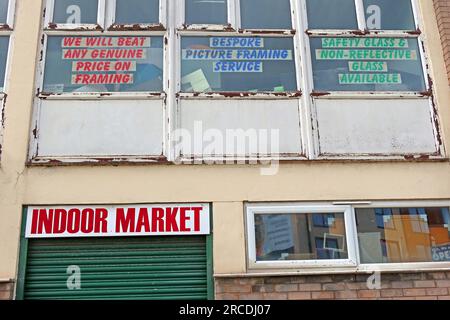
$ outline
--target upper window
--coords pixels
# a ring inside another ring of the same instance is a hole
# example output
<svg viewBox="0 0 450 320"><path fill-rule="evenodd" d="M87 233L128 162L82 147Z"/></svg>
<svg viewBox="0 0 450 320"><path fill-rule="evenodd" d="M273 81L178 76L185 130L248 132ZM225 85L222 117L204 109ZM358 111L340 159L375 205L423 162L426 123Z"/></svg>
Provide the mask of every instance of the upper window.
<svg viewBox="0 0 450 320"><path fill-rule="evenodd" d="M115 7L115 24L122 25L145 24L158 24L160 20L159 0L116 0Z"/></svg>
<svg viewBox="0 0 450 320"><path fill-rule="evenodd" d="M54 0L53 12L53 16L50 22L57 24L97 24L98 19L99 7L99 0Z"/></svg>
<svg viewBox="0 0 450 320"><path fill-rule="evenodd" d="M263 91L296 91L296 83L293 42L292 38L252 37L200 37L182 37L182 52L181 89L185 92L242 91L258 92Z"/></svg>
<svg viewBox="0 0 450 320"><path fill-rule="evenodd" d="M14 10L15 1L11 0L0 0L0 57L0 93L5 93L5 80L7 67L7 63L9 51L11 30L13 26Z"/></svg>
<svg viewBox="0 0 450 320"><path fill-rule="evenodd" d="M367 28L370 30L415 30L415 26L414 15L411 0L363 0Z"/></svg>
<svg viewBox="0 0 450 320"><path fill-rule="evenodd" d="M206 1L202 0L186 0L185 3L186 10L185 13L185 20L186 24L191 25L199 24L222 25L226 25L228 22L228 13L227 0Z"/></svg>
<svg viewBox="0 0 450 320"><path fill-rule="evenodd" d="M271 0L240 0L240 16L242 29L283 29L288 30L292 29L291 15L290 4L290 0L279 0L275 1Z"/></svg>
<svg viewBox="0 0 450 320"><path fill-rule="evenodd" d="M311 51L314 91L349 91L374 92L378 91L423 92L428 89L425 80L421 49L418 39L418 32L402 32L417 30L411 0L392 1L388 0L364 0L362 7L359 0L306 0L309 39ZM350 37L348 30L352 31L359 30Z"/></svg>
<svg viewBox="0 0 450 320"><path fill-rule="evenodd" d="M49 23L46 32L46 49L42 91L46 94L112 92L163 92L164 64L164 49L163 37L160 32L161 10L159 0L95 0L50 0L47 19ZM87 35L83 32L90 29L90 25L94 25L93 35ZM102 29L97 32L98 26L110 26L105 34ZM146 29L148 25L158 25L158 30ZM146 30L146 34L136 34L134 31ZM61 29L59 33L54 35L53 31Z"/></svg>
<svg viewBox="0 0 450 320"><path fill-rule="evenodd" d="M355 0L306 0L308 19L308 27L311 29L357 29L358 27L355 3Z"/></svg>
<svg viewBox="0 0 450 320"><path fill-rule="evenodd" d="M110 92L133 91L162 91L163 67L163 42L161 37L125 36L112 37L64 36L50 36L47 42L47 51L44 82L44 92L62 93L67 92Z"/></svg>

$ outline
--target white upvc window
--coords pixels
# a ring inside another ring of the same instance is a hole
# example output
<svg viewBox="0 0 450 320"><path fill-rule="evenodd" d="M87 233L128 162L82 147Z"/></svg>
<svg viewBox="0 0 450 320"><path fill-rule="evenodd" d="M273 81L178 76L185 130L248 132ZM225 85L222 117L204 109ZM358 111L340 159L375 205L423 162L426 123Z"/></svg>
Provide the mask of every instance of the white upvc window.
<svg viewBox="0 0 450 320"><path fill-rule="evenodd" d="M310 272L316 272L321 270L371 271L442 269L450 269L450 201L417 201L373 202L285 204L247 204L246 211L248 265L250 271L273 270L296 270Z"/></svg>
<svg viewBox="0 0 450 320"><path fill-rule="evenodd" d="M356 266L357 257L355 244L352 236L353 232L352 212L350 206L266 206L256 207L249 205L246 212L247 222L249 267L257 269L262 268L298 268L343 267Z"/></svg>

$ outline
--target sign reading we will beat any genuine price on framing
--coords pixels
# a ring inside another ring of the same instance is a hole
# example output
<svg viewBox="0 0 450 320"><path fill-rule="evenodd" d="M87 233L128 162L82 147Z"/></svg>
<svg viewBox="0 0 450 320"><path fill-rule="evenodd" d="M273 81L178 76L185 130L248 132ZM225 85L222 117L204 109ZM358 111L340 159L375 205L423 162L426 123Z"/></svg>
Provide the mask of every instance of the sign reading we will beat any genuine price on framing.
<svg viewBox="0 0 450 320"><path fill-rule="evenodd" d="M147 58L147 49L151 47L151 37L64 37L61 42L62 52L62 59L72 61L72 70L71 83L76 85L87 84L133 84L137 65L137 61L145 61Z"/></svg>
<svg viewBox="0 0 450 320"><path fill-rule="evenodd" d="M27 216L25 238L57 238L80 237L114 237L137 236L204 235L210 234L210 210L208 204L183 204L163 205L154 204L148 205L104 206L59 206L43 207L39 206L27 208Z"/></svg>

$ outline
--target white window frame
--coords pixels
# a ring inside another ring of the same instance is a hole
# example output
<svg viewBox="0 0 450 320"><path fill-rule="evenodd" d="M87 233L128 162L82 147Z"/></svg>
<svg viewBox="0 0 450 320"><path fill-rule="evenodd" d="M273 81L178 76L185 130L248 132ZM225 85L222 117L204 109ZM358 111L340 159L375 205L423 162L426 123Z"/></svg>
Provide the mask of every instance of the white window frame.
<svg viewBox="0 0 450 320"><path fill-rule="evenodd" d="M420 201L408 200L400 201L351 201L308 203L252 203L246 205L245 214L247 258L247 268L250 273L292 273L333 273L348 272L361 273L376 272L429 271L450 270L450 262L416 262L394 263L377 263L367 264L361 263L359 251L358 235L356 223L356 209L395 208L450 208L450 200L428 200ZM336 213L345 211L345 224L350 263L346 264L339 260L318 261L270 261L256 262L255 230L254 219L255 214L263 214L324 213Z"/></svg>
<svg viewBox="0 0 450 320"><path fill-rule="evenodd" d="M9 37L7 56L4 73L4 83L2 84L3 90L0 91L0 156L1 158L2 150L4 125L4 118L6 98L10 81L9 80L11 72L10 68L11 64L11 54L13 47L14 38L13 31L14 26L15 12L16 0L9 0L8 4L8 8L6 24L0 25L0 36Z"/></svg>
<svg viewBox="0 0 450 320"><path fill-rule="evenodd" d="M410 0L412 5L413 15L416 30L368 30L366 25L363 0L355 0L356 15L358 20L358 30L343 29L339 30L319 29L308 29L308 16L306 6L306 0L296 0L299 6L302 23L300 30L304 30L304 36L301 37L303 51L302 53L304 62L303 67L305 71L304 79L304 100L305 108L311 111L310 116L312 120L311 127L318 128L319 126L317 113L315 107L315 101L319 100L350 99L416 99L427 100L430 112L436 120L433 127L436 149L438 153L427 155L428 159L437 160L445 158L446 154L444 144L439 140L440 132L440 125L439 117L436 111L433 100L434 90L428 80L428 75L430 74L428 58L425 48L426 40L422 32L421 21L419 17L418 0ZM411 91L323 91L314 90L313 69L310 38L325 37L327 36L334 37L396 37L417 39L425 86L425 90L421 92ZM381 154L377 156L370 156L362 154L332 155L321 155L319 148L319 134L318 130L313 131L309 130L310 137L309 150L309 158L314 159L332 160L341 159L365 160L370 159L392 159L405 160L403 155L385 154ZM414 155L419 158L422 155Z"/></svg>
<svg viewBox="0 0 450 320"><path fill-rule="evenodd" d="M73 24L75 25L61 24L49 27L53 16L53 5L55 0L46 0L45 15L41 31L41 58L38 64L37 76L35 81L36 91L36 96L34 104L28 156L28 163L38 165L52 163L102 163L101 158L93 156L67 157L39 157L39 144L40 106L43 100L58 100L62 101L73 100L160 100L163 105L163 116L162 120L165 138L167 134L169 122L168 111L166 100L168 100L169 80L168 70L169 66L168 30L164 28L148 28L148 25L139 25L143 28L136 31L124 30L105 30L106 12L109 12L109 19L112 19L110 5L112 0L99 0L98 21L103 28L99 30L97 25ZM161 91L135 92L77 92L53 93L43 92L48 37L56 36L128 36L161 37L163 42L163 87ZM149 156L139 157L116 157L110 162L129 163L139 163L146 162L151 163L168 161L168 144L166 138L161 142L163 146L163 154L158 157ZM166 19L167 0L160 0L160 19Z"/></svg>
<svg viewBox="0 0 450 320"><path fill-rule="evenodd" d="M291 9L290 13L292 25L292 29L287 30L275 29L267 29L259 30L255 29L243 30L240 27L240 0L228 0L228 14L229 26L205 25L185 25L185 1L181 1L181 5L175 19L176 33L175 39L172 41L175 54L175 78L176 80L175 93L177 100L208 100L212 99L217 100L229 99L244 100L277 100L286 99L298 101L299 114L301 119L300 128L302 132L301 141L303 153L301 154L282 157L283 160L303 160L307 159L309 152L308 146L310 143L307 132L311 129L308 119L309 119L308 110L301 102L303 98L303 93L302 88L304 80L302 73L304 64L302 60L301 37L301 32L297 32L299 24L298 14L297 0L290 0ZM185 92L181 91L181 38L190 36L206 37L217 36L227 36L250 37L254 36L267 37L275 37L292 39L294 50L294 61L297 87L295 91L288 91L280 93L272 92L259 92L255 93L243 92L211 92L205 93ZM200 159L185 158L176 153L175 148L171 148L172 158L185 163L194 163ZM171 109L176 111L173 113L172 130L178 128L181 121L179 112L176 112L177 106L174 105ZM213 159L206 157L200 157L204 161L214 161L218 159L224 159L226 156L219 156Z"/></svg>
<svg viewBox="0 0 450 320"><path fill-rule="evenodd" d="M8 8L6 20L6 23L0 25L0 31L7 30L12 30L14 27L15 12L16 0L9 0L8 3Z"/></svg>
<svg viewBox="0 0 450 320"><path fill-rule="evenodd" d="M103 30L105 26L105 13L106 0L98 0L97 24L67 24L55 23L53 22L54 12L54 4L56 0L46 0L45 22L44 27L45 30L65 30L63 31L72 30L83 30L88 31Z"/></svg>
<svg viewBox="0 0 450 320"><path fill-rule="evenodd" d="M342 267L356 267L356 263L357 259L355 245L352 235L353 222L351 206L331 206L321 205L318 206L248 206L246 211L247 223L248 258L249 268L260 269L295 268L329 268L333 267L337 268ZM348 250L348 259L303 260L257 261L256 256L255 224L254 223L256 215L268 215L308 214L309 213L343 213L345 221L346 247Z"/></svg>
<svg viewBox="0 0 450 320"><path fill-rule="evenodd" d="M394 154L368 155L363 154L321 155L319 147L318 119L314 102L320 99L423 99L429 102L430 114L434 115L436 120L433 126L438 153L427 155L427 160L442 160L445 156L444 146L440 140L439 118L433 103L433 92L429 82L425 79L428 92L329 92L324 95L313 90L313 82L312 61L309 38L315 36L335 36L356 37L358 32L367 36L393 36L418 38L424 78L429 74L427 58L424 46L426 40L421 31L417 0L411 0L417 31L366 30L362 0L354 0L356 4L359 30L307 30L306 0L290 0L292 30L242 30L240 20L240 0L228 0L228 26L206 25L184 25L185 1L177 0L160 0L160 24L144 24L130 29L128 25L115 28L112 24L114 20L114 0L99 0L98 25L54 25L50 28L54 0L46 0L47 5L42 35L41 61L38 66L38 74L36 78L37 99L79 100L88 99L164 99L164 156L168 162L179 161L194 165L200 159L184 158L177 154L171 136L181 123L179 109L182 99L200 100L207 99L211 101L236 99L241 100L274 100L289 99L298 101L300 120L302 154L276 156L278 160L375 160L394 160L411 161L402 155ZM164 36L164 69L163 92L136 92L86 93L43 94L39 88L43 88L44 70L47 42L47 37L53 35L81 35L93 36L114 36L121 35ZM295 56L297 91L277 93L269 92L224 94L219 92L201 93L181 92L181 40L182 36L239 36L284 37L293 39ZM36 159L37 145L31 143L29 159L31 164L49 163L52 159ZM33 131L38 133L39 115L39 107L34 107ZM95 162L89 156L82 159L60 159L64 162ZM133 158L124 158L117 161L128 163L137 160ZM226 160L226 156L219 156L213 159L202 158L201 160ZM139 162L155 163L154 159L145 159L139 158ZM33 132L31 141L37 140ZM413 155L422 160L420 155ZM245 160L254 160L249 157Z"/></svg>
<svg viewBox="0 0 450 320"><path fill-rule="evenodd" d="M167 0L159 0L159 7L158 22L154 23L132 23L123 25L119 25L115 23L116 8L116 4L117 0L107 0L106 15L106 22L105 24L108 31L140 31L138 30L146 31L159 31L167 29Z"/></svg>

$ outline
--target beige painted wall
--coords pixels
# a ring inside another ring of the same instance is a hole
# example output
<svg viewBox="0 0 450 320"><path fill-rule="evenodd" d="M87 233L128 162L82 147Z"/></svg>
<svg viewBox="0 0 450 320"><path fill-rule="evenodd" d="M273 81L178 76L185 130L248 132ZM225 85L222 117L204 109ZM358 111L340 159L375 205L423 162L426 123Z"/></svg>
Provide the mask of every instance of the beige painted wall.
<svg viewBox="0 0 450 320"><path fill-rule="evenodd" d="M450 162L419 163L407 162L355 162L317 163L307 162L282 164L276 176L261 176L258 166L176 166L154 165L107 167L94 167L80 166L49 168L43 167L25 167L30 127L35 69L38 52L41 0L18 0L7 102L5 114L6 118L0 174L0 279L16 277L22 206L35 204L76 204L174 202L214 202L214 225L215 273L240 273L245 271L245 246L243 208L243 201L391 200L398 199L450 199ZM450 95L442 52L432 2L428 0L420 0L424 26L439 109L445 141L450 141Z"/></svg>

